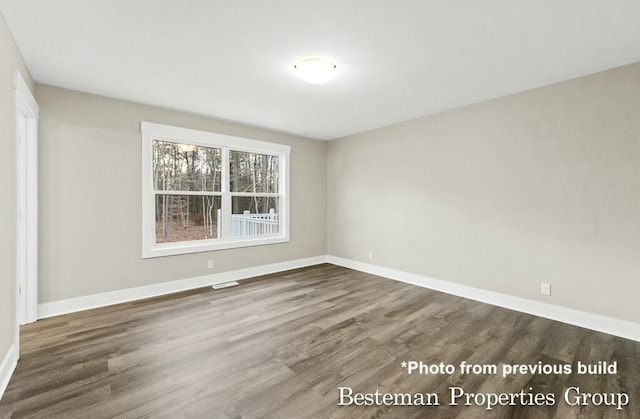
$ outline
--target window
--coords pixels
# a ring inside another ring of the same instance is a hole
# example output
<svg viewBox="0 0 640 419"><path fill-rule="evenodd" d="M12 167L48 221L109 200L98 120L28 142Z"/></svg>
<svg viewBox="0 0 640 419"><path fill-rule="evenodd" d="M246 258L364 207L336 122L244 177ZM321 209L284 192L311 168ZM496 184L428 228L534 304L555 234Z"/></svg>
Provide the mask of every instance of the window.
<svg viewBox="0 0 640 419"><path fill-rule="evenodd" d="M288 164L290 147L283 145L200 131L142 122L142 189L143 193L142 218L142 253L144 258L284 242L289 240Z"/></svg>

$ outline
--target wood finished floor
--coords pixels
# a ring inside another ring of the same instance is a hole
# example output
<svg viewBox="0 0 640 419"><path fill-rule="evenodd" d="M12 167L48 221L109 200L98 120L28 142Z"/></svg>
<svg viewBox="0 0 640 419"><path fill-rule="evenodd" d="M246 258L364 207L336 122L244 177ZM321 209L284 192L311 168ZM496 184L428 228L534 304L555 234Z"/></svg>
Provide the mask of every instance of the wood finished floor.
<svg viewBox="0 0 640 419"><path fill-rule="evenodd" d="M640 418L640 343L619 338L330 265L319 266L273 275L229 289L215 290L208 288L42 320L21 329L21 359L0 404L0 417L163 418L322 418L329 417L362 418ZM618 362L618 375L518 375L506 379L489 375L409 375L399 365L404 360L457 364L462 361L480 364L571 363ZM532 386L535 392L556 394L556 405L541 407L498 407L489 412L479 407L448 407L447 387L460 386L468 392L517 392ZM440 407L338 407L338 386L365 392L433 392L441 394ZM623 411L601 406L573 407L563 403L561 393L569 386L580 386L583 392L628 392L632 401Z"/></svg>

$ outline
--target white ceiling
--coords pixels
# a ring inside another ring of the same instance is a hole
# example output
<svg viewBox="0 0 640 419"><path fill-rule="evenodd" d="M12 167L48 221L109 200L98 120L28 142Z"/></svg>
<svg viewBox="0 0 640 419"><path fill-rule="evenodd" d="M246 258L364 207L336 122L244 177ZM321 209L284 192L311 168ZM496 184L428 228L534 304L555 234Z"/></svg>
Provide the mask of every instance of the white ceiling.
<svg viewBox="0 0 640 419"><path fill-rule="evenodd" d="M222 118L319 139L331 139L640 61L640 1L636 0L201 0L182 1L172 0L0 0L0 9L35 80L39 82L97 94ZM338 78L322 86L306 84L292 74L294 61L311 55L327 57L338 65Z"/></svg>

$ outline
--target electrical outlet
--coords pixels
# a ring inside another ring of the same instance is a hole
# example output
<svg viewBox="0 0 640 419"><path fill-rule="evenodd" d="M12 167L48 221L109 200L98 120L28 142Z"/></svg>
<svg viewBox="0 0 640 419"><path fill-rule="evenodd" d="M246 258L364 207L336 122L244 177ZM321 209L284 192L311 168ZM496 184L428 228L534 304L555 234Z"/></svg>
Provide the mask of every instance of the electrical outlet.
<svg viewBox="0 0 640 419"><path fill-rule="evenodd" d="M542 295L550 296L551 294L551 285L547 283L541 283L541 289L540 291Z"/></svg>
<svg viewBox="0 0 640 419"><path fill-rule="evenodd" d="M207 265L208 269L213 269L214 265L214 261L212 260L208 260Z"/></svg>
<svg viewBox="0 0 640 419"><path fill-rule="evenodd" d="M370 251L368 253L369 260L372 260L373 258L373 253L374 252Z"/></svg>

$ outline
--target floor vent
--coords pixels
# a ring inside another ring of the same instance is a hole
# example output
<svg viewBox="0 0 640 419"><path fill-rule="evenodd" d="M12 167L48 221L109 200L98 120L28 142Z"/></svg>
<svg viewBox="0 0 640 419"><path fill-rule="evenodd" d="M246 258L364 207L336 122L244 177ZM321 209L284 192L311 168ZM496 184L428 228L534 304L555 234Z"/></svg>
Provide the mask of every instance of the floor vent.
<svg viewBox="0 0 640 419"><path fill-rule="evenodd" d="M239 283L235 281L230 281L232 282L228 282L216 284L215 284L211 287L214 289L220 289L235 286L239 285Z"/></svg>

